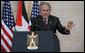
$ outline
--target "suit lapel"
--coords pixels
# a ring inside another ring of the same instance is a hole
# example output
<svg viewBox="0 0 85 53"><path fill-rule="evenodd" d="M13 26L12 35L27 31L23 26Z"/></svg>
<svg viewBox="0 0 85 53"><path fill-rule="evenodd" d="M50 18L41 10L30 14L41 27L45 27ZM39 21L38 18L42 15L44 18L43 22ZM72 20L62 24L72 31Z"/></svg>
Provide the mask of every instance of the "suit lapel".
<svg viewBox="0 0 85 53"><path fill-rule="evenodd" d="M48 21L47 30L49 30L50 32L51 28L52 20L49 14Z"/></svg>
<svg viewBox="0 0 85 53"><path fill-rule="evenodd" d="M52 30L51 29L52 21L50 14L48 18L47 30L48 31ZM45 28L45 27L42 16L40 16L40 22L41 20L40 24L41 28L42 31L46 31Z"/></svg>
<svg viewBox="0 0 85 53"><path fill-rule="evenodd" d="M40 18L41 23L40 21L41 24L40 24L42 32L43 31L45 31L45 28L42 16Z"/></svg>

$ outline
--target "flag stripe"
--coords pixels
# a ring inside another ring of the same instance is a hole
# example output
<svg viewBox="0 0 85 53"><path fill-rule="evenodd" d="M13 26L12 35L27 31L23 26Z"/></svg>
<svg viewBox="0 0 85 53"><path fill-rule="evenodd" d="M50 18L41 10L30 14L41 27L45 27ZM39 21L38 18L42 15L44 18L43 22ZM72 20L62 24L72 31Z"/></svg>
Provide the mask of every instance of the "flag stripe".
<svg viewBox="0 0 85 53"><path fill-rule="evenodd" d="M30 31L29 27L28 29L29 23L29 22L28 18L24 4L24 2L23 1L19 1L18 8L19 11L19 9L22 10L17 12L17 17L18 16L21 16L16 18L17 20L23 20L21 21L16 21L16 25L15 28L16 26L16 31ZM23 26L17 25L17 22L20 22L22 25ZM22 13L22 15L20 14L18 14L18 13ZM21 9L19 6L22 6ZM20 18L21 18L22 19L20 19Z"/></svg>
<svg viewBox="0 0 85 53"><path fill-rule="evenodd" d="M24 2L22 0L22 14L23 18L27 21L25 22L30 23L30 24L27 25L29 26L27 27L29 32L31 29L30 25L31 26L30 19L29 21L28 19L27 12L26 11ZM24 12L24 13L23 14L23 12Z"/></svg>
<svg viewBox="0 0 85 53"><path fill-rule="evenodd" d="M16 30L19 31L29 31L28 26L28 24L25 20L23 16L22 17L22 26L17 26L16 24Z"/></svg>
<svg viewBox="0 0 85 53"><path fill-rule="evenodd" d="M8 38L8 40L9 38L12 43L12 38L8 33L2 24L2 29ZM2 34L4 33L2 32L1 32Z"/></svg>
<svg viewBox="0 0 85 53"><path fill-rule="evenodd" d="M16 19L16 25L21 26L22 26L22 1L19 1L19 2L18 6L19 4L18 8L17 12L18 10L17 17L19 19Z"/></svg>
<svg viewBox="0 0 85 53"><path fill-rule="evenodd" d="M27 14L24 3L24 1L22 1L22 15L26 21L28 24L29 22Z"/></svg>
<svg viewBox="0 0 85 53"><path fill-rule="evenodd" d="M9 49L11 49L11 47L5 39L1 33L1 37L4 42Z"/></svg>
<svg viewBox="0 0 85 53"><path fill-rule="evenodd" d="M1 30L1 36L3 33L3 36L5 39L9 44L11 47L12 42L11 44L11 41L6 35L2 29Z"/></svg>
<svg viewBox="0 0 85 53"><path fill-rule="evenodd" d="M6 51L6 52L10 52L10 51L6 45L5 44L3 40L1 38L1 43L3 47Z"/></svg>
<svg viewBox="0 0 85 53"><path fill-rule="evenodd" d="M1 43L1 47L2 51L6 52L6 51L2 44Z"/></svg>
<svg viewBox="0 0 85 53"><path fill-rule="evenodd" d="M9 35L10 33L11 38L13 38L13 35L11 31L5 24L3 20L2 21L2 26L5 30L6 28L6 31ZM4 26L5 27L3 27L3 26Z"/></svg>
<svg viewBox="0 0 85 53"><path fill-rule="evenodd" d="M4 1L3 6L3 13L1 27L1 48L2 52L11 52L12 47L13 33L13 29L15 25L14 20L14 19L11 8L10 3L9 1Z"/></svg>
<svg viewBox="0 0 85 53"><path fill-rule="evenodd" d="M26 18L22 16L22 20L23 19L22 22L23 26L21 26L25 28L24 29L25 31L29 31L28 27L29 25L25 19L24 18ZM24 23L25 23L25 24L24 25Z"/></svg>
<svg viewBox="0 0 85 53"><path fill-rule="evenodd" d="M13 29L11 29L12 34L13 34ZM13 37L14 36L12 36L12 37Z"/></svg>
<svg viewBox="0 0 85 53"><path fill-rule="evenodd" d="M31 29L30 25L29 24L28 26L29 32Z"/></svg>

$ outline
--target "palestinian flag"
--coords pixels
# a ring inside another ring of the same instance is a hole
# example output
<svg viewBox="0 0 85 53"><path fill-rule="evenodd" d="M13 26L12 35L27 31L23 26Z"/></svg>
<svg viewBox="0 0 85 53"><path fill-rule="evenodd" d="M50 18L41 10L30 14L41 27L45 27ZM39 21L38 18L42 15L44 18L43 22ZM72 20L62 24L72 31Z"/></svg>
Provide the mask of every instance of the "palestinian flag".
<svg viewBox="0 0 85 53"><path fill-rule="evenodd" d="M14 30L19 31L30 31L31 30L30 25L31 25L31 21L28 20L27 12L26 11L25 6L23 1L19 1L18 9L17 13L16 24L15 28L17 28Z"/></svg>

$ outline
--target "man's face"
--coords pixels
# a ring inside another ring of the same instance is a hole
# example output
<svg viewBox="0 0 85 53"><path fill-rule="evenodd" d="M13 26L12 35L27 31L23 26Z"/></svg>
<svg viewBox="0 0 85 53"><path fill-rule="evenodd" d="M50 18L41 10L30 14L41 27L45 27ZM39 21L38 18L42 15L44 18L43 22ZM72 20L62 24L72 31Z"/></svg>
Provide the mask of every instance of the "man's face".
<svg viewBox="0 0 85 53"><path fill-rule="evenodd" d="M46 18L44 19L48 18L49 14L50 16L50 11L51 11L49 6L47 5L42 5L41 8L40 12L43 18Z"/></svg>

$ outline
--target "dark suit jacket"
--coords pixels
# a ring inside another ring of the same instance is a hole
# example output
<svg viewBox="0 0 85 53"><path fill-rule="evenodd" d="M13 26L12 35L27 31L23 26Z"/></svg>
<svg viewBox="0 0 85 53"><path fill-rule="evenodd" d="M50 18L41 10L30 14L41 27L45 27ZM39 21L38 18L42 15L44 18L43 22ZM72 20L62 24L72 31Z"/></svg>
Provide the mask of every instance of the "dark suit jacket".
<svg viewBox="0 0 85 53"><path fill-rule="evenodd" d="M45 28L42 16L40 15L36 17L37 18L32 19L31 23L32 21L31 30L32 31L53 31L55 34L56 30L57 29L60 33L65 34L70 34L70 31L65 29L61 24L58 17L54 17L56 16L49 15L48 19L47 30L45 30ZM55 48L56 52L60 52L60 46L59 41L56 35L54 34L53 38L54 36L54 42L56 47ZM66 31L67 31L67 32L66 33Z"/></svg>
<svg viewBox="0 0 85 53"><path fill-rule="evenodd" d="M65 34L69 34L71 32L67 30L62 26L59 20L59 18L51 15L49 15L48 19L47 30L45 30L45 28L42 16L40 16L42 15L38 16L32 20L32 24L31 29L33 31L51 31L56 32L56 28L60 33ZM64 31L66 30L67 32Z"/></svg>

